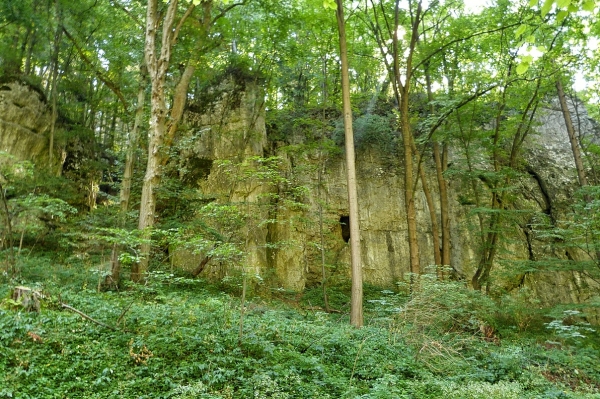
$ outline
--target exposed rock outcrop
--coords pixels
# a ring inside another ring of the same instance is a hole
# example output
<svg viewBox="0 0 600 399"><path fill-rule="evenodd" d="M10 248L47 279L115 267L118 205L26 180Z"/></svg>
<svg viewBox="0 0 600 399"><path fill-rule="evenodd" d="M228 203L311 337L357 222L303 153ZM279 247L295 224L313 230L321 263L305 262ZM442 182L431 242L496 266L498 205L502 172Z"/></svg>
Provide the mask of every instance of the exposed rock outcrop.
<svg viewBox="0 0 600 399"><path fill-rule="evenodd" d="M46 165L49 157L47 130L51 122L51 114L48 109L44 96L30 86L16 81L0 83L0 150L10 154L18 160L25 160L40 164Z"/></svg>
<svg viewBox="0 0 600 399"><path fill-rule="evenodd" d="M303 151L290 151L266 141L262 100L258 87L250 85L241 97L240 106L229 107L233 102L225 95L209 112L202 114L187 112L186 121L190 128L183 140L187 143L184 150L186 170L198 166L196 171L187 172L189 178L194 172L201 195L218 201L257 204L275 187L263 184L258 177L233 181L223 168L220 160L240 162L254 156L264 156L266 147L285 161L286 184L305 189L294 200L303 203L301 207L287 206L282 197L290 187L278 187L278 200L270 202L269 209L253 216L253 226L248 225L248 264L259 273L271 277L276 284L287 289L300 290L321 282L323 249L328 275L350 277L350 255L344 228L348 215L344 160L340 154L324 156L318 145ZM587 284L582 276L576 273L547 273L511 272L513 262L538 261L550 256L565 259L565 254L548 253L548 240L537 238L532 229L533 214L545 214L557 220L564 216L577 185L572 154L560 108L552 106L540 115L536 134L529 137L526 143L521 175L512 182L519 190L511 205L515 215L514 227L502 233L503 243L498 253L495 269L504 276L493 281L497 289L510 289L528 284L546 302L586 300L590 293L580 288ZM403 173L397 161L381 154L377 148L366 146L357 155L357 171L363 265L365 282L381 286L391 286L404 279L409 270L409 255L404 198ZM452 265L458 276L472 276L478 262L478 220L473 212L475 205L468 200L469 190L459 179L449 176L452 247ZM433 264L431 224L424 195L420 189L416 192L417 218L422 265ZM574 112L578 125L591 141L597 139L596 125L579 106ZM201 253L194 258L187 253L180 252L173 257L176 264L188 263L197 264L202 258ZM435 178L432 163L425 161L426 176L433 182ZM295 144L302 144L302 138L295 137ZM267 219L273 221L266 225L259 222ZM321 246L321 230L325 242Z"/></svg>

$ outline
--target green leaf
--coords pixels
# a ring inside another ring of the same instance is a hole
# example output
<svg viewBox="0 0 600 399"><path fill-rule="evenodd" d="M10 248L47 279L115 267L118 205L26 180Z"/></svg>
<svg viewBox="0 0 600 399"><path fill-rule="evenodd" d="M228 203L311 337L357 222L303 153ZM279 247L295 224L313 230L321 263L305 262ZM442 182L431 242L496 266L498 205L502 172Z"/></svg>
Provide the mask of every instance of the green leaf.
<svg viewBox="0 0 600 399"><path fill-rule="evenodd" d="M569 13L566 11L562 10L557 14L556 21L557 23L561 23L568 15Z"/></svg>
<svg viewBox="0 0 600 399"><path fill-rule="evenodd" d="M571 4L571 0L557 0L557 6L561 8L566 8Z"/></svg>
<svg viewBox="0 0 600 399"><path fill-rule="evenodd" d="M551 9L554 2L554 0L545 0L545 1L541 9L541 13L542 17L544 17L548 14Z"/></svg>
<svg viewBox="0 0 600 399"><path fill-rule="evenodd" d="M535 6L536 4L537 6L538 0L530 0L529 5L531 7Z"/></svg>
<svg viewBox="0 0 600 399"><path fill-rule="evenodd" d="M573 4L571 4L570 6L569 4L568 11L569 13L573 13L579 11L579 9L577 5Z"/></svg>
<svg viewBox="0 0 600 399"><path fill-rule="evenodd" d="M516 68L516 71L518 75L522 75L525 73L526 73L530 66L530 63L525 62L521 62Z"/></svg>
<svg viewBox="0 0 600 399"><path fill-rule="evenodd" d="M528 26L527 24L521 24L519 27L515 32L515 36L518 38L519 37L527 30Z"/></svg>
<svg viewBox="0 0 600 399"><path fill-rule="evenodd" d="M335 0L323 0L323 7L327 9L337 10L337 5Z"/></svg>
<svg viewBox="0 0 600 399"><path fill-rule="evenodd" d="M521 58L521 63L525 63L529 65L530 64L533 62L533 56L531 55L526 55Z"/></svg>
<svg viewBox="0 0 600 399"><path fill-rule="evenodd" d="M531 35L529 36L524 40L529 43L534 44L536 40L535 37L536 36Z"/></svg>
<svg viewBox="0 0 600 399"><path fill-rule="evenodd" d="M590 0L583 3L582 9L589 12L593 12L595 8L596 5L594 0Z"/></svg>

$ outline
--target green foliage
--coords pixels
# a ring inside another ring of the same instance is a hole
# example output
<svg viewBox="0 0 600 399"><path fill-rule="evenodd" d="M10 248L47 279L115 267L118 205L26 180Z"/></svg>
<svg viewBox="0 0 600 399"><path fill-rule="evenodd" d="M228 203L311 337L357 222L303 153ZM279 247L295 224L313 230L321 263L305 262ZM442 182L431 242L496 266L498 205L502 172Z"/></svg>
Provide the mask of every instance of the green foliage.
<svg viewBox="0 0 600 399"><path fill-rule="evenodd" d="M552 331L558 337L570 340L576 340L586 338L586 334L593 333L596 331L588 322L584 321L582 312L575 310L564 310L559 317L546 324L546 328Z"/></svg>
<svg viewBox="0 0 600 399"><path fill-rule="evenodd" d="M455 333L466 333L479 334L482 326L494 326L496 306L492 299L478 291L472 290L460 282L447 282L438 280L434 274L424 274L415 277L415 281L409 301L405 304L398 321L402 325L409 326L419 332L426 334L443 335Z"/></svg>
<svg viewBox="0 0 600 399"><path fill-rule="evenodd" d="M525 340L488 342L466 318L452 312L442 299L453 300L470 318L486 319L487 305L478 306L479 293L469 294L457 284L424 279L409 297L388 291L367 290L370 298L366 320L376 321L359 330L347 325L346 316L291 308L279 302L252 301L246 304L244 338L238 343L238 300L201 280L160 273L150 273L147 285L120 292L99 293L80 285L71 285L36 274L26 274L28 279L45 279L43 287L30 280L27 285L42 288L46 298L40 314L23 312L11 307L6 300L0 310L0 397L26 398L80 396L88 398L137 398L141 397L184 398L430 398L448 397L463 398L593 398L600 393L600 376L597 369L598 348L590 345L576 348L548 349ZM59 293L61 301L97 320L117 328L113 331L53 304ZM432 329L412 317L416 311L436 321ZM0 296L7 297L9 287L2 286ZM425 295L432 295L433 305L426 305ZM414 339L426 331L429 340Z"/></svg>
<svg viewBox="0 0 600 399"><path fill-rule="evenodd" d="M326 138L331 138L336 121L342 116L338 109L332 108L317 107L311 108L302 108L298 107L293 109L271 110L267 111L267 134L270 140L277 142L281 141L286 144L295 145L302 144L306 145L315 144L328 144Z"/></svg>
<svg viewBox="0 0 600 399"><path fill-rule="evenodd" d="M91 398L140 398L140 392L152 392L151 397L178 398L339 398L437 398L441 397L488 398L595 397L600 381L596 368L598 352L590 347L571 349L546 349L526 341L490 343L473 331L472 323L455 315L447 317L448 306L442 304L444 297L474 317L484 318L467 293L455 294L456 284L426 281L409 297L381 291L381 302L370 302L371 306L389 304L387 315L393 327L370 325L359 330L351 327L337 315L295 310L279 303L251 302L247 304L244 339L239 346L236 322L239 316L235 298L217 292L204 282L161 273L149 275L148 285L119 293L98 293L82 287L60 288L60 283L48 281L43 292L50 298L60 293L60 300L98 320L117 327L119 331L112 331L58 307L43 307L41 314L20 312L6 307L0 308L0 384L3 397L26 398L50 398L76 394ZM402 313L415 313L425 295L433 295L434 304L422 312L440 314L429 319L441 320L433 330L412 322ZM416 342L414 335L427 330L431 341ZM455 344L450 351L448 334L454 335ZM440 352L425 354L435 344ZM6 295L9 287L3 287L0 295ZM384 316L381 307L375 313Z"/></svg>
<svg viewBox="0 0 600 399"><path fill-rule="evenodd" d="M8 153L0 152L0 181L1 197L0 215L2 215L2 222L0 229L3 239L3 253L7 266L4 273L13 277L18 275L22 266L22 250L31 242L37 242L41 238L52 234L66 224L69 217L77 213L77 209L68 204L65 200L48 195L41 189L36 189L39 181L37 176L38 172L30 161L19 162Z"/></svg>
<svg viewBox="0 0 600 399"><path fill-rule="evenodd" d="M541 259L537 262L532 263L534 271L574 271L584 272L596 280L600 274L600 269L597 256L600 250L600 186L588 186L579 190L576 194L570 210L563 220L554 221L547 217L538 217L533 227L537 236L548 243L548 247L558 252L565 252L573 255L567 260L552 258Z"/></svg>
<svg viewBox="0 0 600 399"><path fill-rule="evenodd" d="M396 117L392 114L384 116L376 114L365 114L356 118L353 123L355 142L358 149L372 146L382 151L383 155L396 155L398 147L398 134ZM343 126L338 124L333 134L333 139L339 146L344 144Z"/></svg>
<svg viewBox="0 0 600 399"><path fill-rule="evenodd" d="M531 329L538 329L546 311L541 308L541 303L536 297L534 292L525 286L508 294L503 295L499 300L498 318L501 325L516 328L519 333L523 333Z"/></svg>

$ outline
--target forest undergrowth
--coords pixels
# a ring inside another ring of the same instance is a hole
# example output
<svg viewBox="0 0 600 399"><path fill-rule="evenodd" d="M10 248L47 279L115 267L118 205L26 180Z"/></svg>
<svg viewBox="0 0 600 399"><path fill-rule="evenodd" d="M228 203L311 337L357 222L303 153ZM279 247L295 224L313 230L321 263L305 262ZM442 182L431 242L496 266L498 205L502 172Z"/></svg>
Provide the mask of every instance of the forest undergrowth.
<svg viewBox="0 0 600 399"><path fill-rule="evenodd" d="M533 310L531 304L513 299L497 302L456 282L442 282L425 274L412 292L402 285L391 291L366 286L365 328L357 329L348 325L349 287L343 283L330 288L330 304L336 311L328 314L322 310L321 288L308 289L303 295L254 287L245 303L241 330L240 281L234 278L219 283L173 275L168 271L151 273L146 285L128 285L118 292L97 292L97 275L91 270L81 274L81 265L58 265L46 257L29 258L20 281L3 281L1 286L0 327L0 398L428 398L600 398L600 339L574 309L558 316ZM25 286L42 294L39 312L26 312L10 295L16 285Z"/></svg>

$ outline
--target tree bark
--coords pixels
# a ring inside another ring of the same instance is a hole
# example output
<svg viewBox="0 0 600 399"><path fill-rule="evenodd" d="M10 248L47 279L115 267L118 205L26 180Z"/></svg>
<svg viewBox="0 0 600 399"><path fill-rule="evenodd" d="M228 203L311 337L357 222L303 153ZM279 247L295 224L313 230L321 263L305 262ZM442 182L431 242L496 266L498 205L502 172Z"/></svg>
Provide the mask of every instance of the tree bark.
<svg viewBox="0 0 600 399"><path fill-rule="evenodd" d="M8 200L6 196L6 192L4 186L0 181L0 198L2 202L3 208L5 215L5 226L6 230L3 241L4 245L6 245L9 251L7 272L11 277L15 276L17 271L16 268L16 260L14 252L14 247L12 225L12 217L8 205Z"/></svg>
<svg viewBox="0 0 600 399"><path fill-rule="evenodd" d="M212 258L211 256L205 256L201 262L199 264L192 272L192 276L197 277L205 268L208 263Z"/></svg>
<svg viewBox="0 0 600 399"><path fill-rule="evenodd" d="M434 201L431 193L423 165L419 162L418 167L418 171L430 216L431 223L434 259L435 265L439 267L442 263L441 253L440 232ZM417 148L413 140L412 147L413 153L419 157Z"/></svg>
<svg viewBox="0 0 600 399"><path fill-rule="evenodd" d="M125 165L122 183L120 193L120 206L121 212L126 212L129 210L129 206L134 165L135 161L135 152L138 146L139 138L139 129L143 119L143 113L145 101L145 90L147 82L147 68L142 64L140 72L140 85L138 91L137 102L134 120L134 124L130 134L127 148Z"/></svg>
<svg viewBox="0 0 600 399"><path fill-rule="evenodd" d="M350 239L351 253L352 282L351 301L351 324L356 327L363 327L363 295L359 219L356 178L354 140L353 133L348 64L344 15L342 0L336 0L337 8L336 16L338 25L341 67L343 108L347 173L347 183L349 206Z"/></svg>
<svg viewBox="0 0 600 399"><path fill-rule="evenodd" d="M568 107L564 91L561 80L559 78L556 82L557 91L562 111L570 141L579 182L581 187L587 186L588 184L584 166L575 129L572 120L570 111Z"/></svg>
<svg viewBox="0 0 600 399"><path fill-rule="evenodd" d="M433 147L434 157L436 165L436 172L439 188L440 202L441 224L442 243L441 252L441 262L442 266L451 266L451 236L449 210L449 205L447 183L443 175L447 167L448 148L446 144L442 144L441 155L440 152L439 143L434 140Z"/></svg>
<svg viewBox="0 0 600 399"><path fill-rule="evenodd" d="M432 139L433 154L436 168L436 176L439 190L440 206L441 230L440 263L437 264L443 267L438 272L439 277L443 279L444 275L443 266L450 266L450 260L451 256L450 249L450 230L448 206L448 201L447 184L443 174L447 164L447 145L442 145L441 151L439 141ZM429 70L429 63L425 63L425 70L427 90L430 112L433 116L434 113L432 84Z"/></svg>
<svg viewBox="0 0 600 399"><path fill-rule="evenodd" d="M182 117L189 84L194 71L194 67L188 64L176 88L171 112L167 109L165 87L171 56L172 50L176 43L179 32L184 22L191 14L195 7L193 2L175 25L177 10L178 0L170 0L162 24L160 51L157 55L157 28L160 24L160 17L158 7L158 0L148 0L146 27L145 58L152 86L151 97L151 107L149 127L148 160L142 190L138 228L144 231L144 242L140 247L141 256L140 262L132 266L131 280L138 282L144 280L149 261L151 230L155 223L156 198L155 191L161 180L160 170L166 159L165 147L171 144L179 122ZM211 21L210 13L212 1L202 1L204 13L203 19L209 21L205 29L209 28ZM170 117L169 125L166 121Z"/></svg>
<svg viewBox="0 0 600 399"><path fill-rule="evenodd" d="M400 126L403 144L405 175L405 207L407 218L408 235L410 258L410 271L414 274L420 274L420 253L417 234L416 212L414 195L415 189L414 169L412 144L413 137L410 125L409 110L409 102L410 84L412 77L412 61L418 39L418 28L421 20L422 6L420 0L412 23L412 29L407 60L406 59L405 82L402 83L399 67L399 59L400 55L398 45L399 9L399 1L396 1L395 8L395 28L393 34L393 48L395 87L397 97L399 101L400 122Z"/></svg>
<svg viewBox="0 0 600 399"><path fill-rule="evenodd" d="M59 72L59 59L60 44L62 37L62 9L61 11L59 0L55 0L55 4L57 23L57 28L54 37L54 46L52 58L51 96L52 117L51 121L49 139L49 166L52 171L53 161L54 163L54 140L57 115L57 100L58 92L57 88Z"/></svg>
<svg viewBox="0 0 600 399"><path fill-rule="evenodd" d="M489 278L496 256L500 239L500 230L503 217L503 211L507 209L509 200L508 192L505 188L510 186L511 178L510 173L502 180L497 181L490 187L492 191L491 208L493 212L490 217L487 229L487 237L484 241L479 265L472 279L473 289L480 290L485 286L489 293ZM530 131L539 103L538 95L543 77L538 77L535 90L524 109L519 123L512 139L512 143L507 165L503 165L503 157L500 146L500 128L506 104L506 94L510 85L508 81L504 86L502 100L496 116L496 125L493 140L493 162L494 172L499 173L504 166L513 169L517 168L519 154L523 143Z"/></svg>

